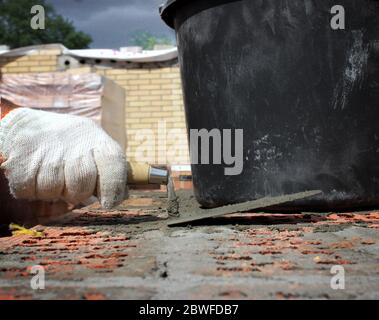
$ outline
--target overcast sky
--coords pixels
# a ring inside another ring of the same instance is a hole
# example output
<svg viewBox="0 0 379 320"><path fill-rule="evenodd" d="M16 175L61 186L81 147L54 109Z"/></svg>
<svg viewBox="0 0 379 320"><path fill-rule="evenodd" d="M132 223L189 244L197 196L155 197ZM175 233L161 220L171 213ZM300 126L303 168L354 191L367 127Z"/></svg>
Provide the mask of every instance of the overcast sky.
<svg viewBox="0 0 379 320"><path fill-rule="evenodd" d="M166 0L47 0L47 2L52 4L58 13L72 21L77 29L85 32L91 35L93 39L91 46L93 48L118 48L127 45L131 35L136 31L141 30L148 31L158 36L161 35L169 36L174 39L174 35L172 30L166 26L160 18L158 11L159 5Z"/></svg>

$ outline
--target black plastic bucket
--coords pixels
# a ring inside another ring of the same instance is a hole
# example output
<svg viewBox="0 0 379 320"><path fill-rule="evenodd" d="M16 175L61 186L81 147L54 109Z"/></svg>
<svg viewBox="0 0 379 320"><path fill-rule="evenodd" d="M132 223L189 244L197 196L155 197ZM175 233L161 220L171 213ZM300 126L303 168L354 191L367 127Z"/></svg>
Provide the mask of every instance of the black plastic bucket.
<svg viewBox="0 0 379 320"><path fill-rule="evenodd" d="M225 164L208 165L200 164L192 165L194 186L197 199L202 205L210 207L254 199L269 195L280 195L314 189L323 189L323 195L316 199L304 200L291 205L291 209L337 209L378 206L379 202L379 2L374 0L205 0L170 0L161 9L161 16L165 22L176 30L184 95L187 129L243 129L243 172L239 175L224 175ZM345 29L338 29L330 22L336 14L330 12L336 4L343 6L345 13Z"/></svg>

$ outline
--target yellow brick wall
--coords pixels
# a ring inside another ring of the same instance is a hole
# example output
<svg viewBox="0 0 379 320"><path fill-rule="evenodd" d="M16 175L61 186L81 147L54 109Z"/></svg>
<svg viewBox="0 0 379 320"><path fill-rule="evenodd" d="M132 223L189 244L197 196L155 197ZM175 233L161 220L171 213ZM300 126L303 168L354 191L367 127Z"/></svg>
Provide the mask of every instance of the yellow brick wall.
<svg viewBox="0 0 379 320"><path fill-rule="evenodd" d="M143 161L159 164L188 164L189 160L180 76L179 67L171 67L144 69L121 69L94 67L84 67L76 70L72 69L68 72L86 72L90 70L111 79L121 86L126 90L126 111L127 155L130 160ZM57 58L60 53L60 50L42 50L31 55L9 58L0 57L0 73L52 72L57 71Z"/></svg>
<svg viewBox="0 0 379 320"><path fill-rule="evenodd" d="M60 52L59 50L41 50L34 53L30 55L15 57L0 57L0 72L4 74L5 73L22 73L45 72L51 72L56 71L57 67L57 57Z"/></svg>
<svg viewBox="0 0 379 320"><path fill-rule="evenodd" d="M189 163L187 141L179 67L166 67L166 68L144 69L97 69L97 72L113 80L126 90L126 121L128 144L127 154L136 161L146 161L152 163L184 164Z"/></svg>

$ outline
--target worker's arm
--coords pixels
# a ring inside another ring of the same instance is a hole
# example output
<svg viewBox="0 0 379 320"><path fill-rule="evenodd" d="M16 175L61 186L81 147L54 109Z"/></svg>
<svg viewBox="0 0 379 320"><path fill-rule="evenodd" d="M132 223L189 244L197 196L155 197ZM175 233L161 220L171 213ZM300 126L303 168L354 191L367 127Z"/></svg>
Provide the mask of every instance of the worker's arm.
<svg viewBox="0 0 379 320"><path fill-rule="evenodd" d="M26 108L17 108L6 114L0 121L0 153L3 160L1 168L5 170L11 192L16 199L43 200L55 200L62 199L70 203L75 204L85 200L96 192L104 208L111 208L117 205L125 198L127 174L127 163L123 150L104 130L91 120L76 116L39 111Z"/></svg>

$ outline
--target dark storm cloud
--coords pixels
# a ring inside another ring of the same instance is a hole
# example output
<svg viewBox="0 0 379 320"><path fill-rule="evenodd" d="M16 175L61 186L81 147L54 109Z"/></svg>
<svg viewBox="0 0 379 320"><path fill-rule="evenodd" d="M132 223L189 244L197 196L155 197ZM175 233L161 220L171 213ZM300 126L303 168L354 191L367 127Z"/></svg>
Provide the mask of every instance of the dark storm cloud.
<svg viewBox="0 0 379 320"><path fill-rule="evenodd" d="M130 38L133 33L139 30L148 31L157 35L165 35L173 38L173 32L161 21L158 11L159 5L166 0L65 0L46 0L53 5L58 13L71 20L77 29L85 32L91 35L93 39L92 48L117 48L127 45Z"/></svg>

